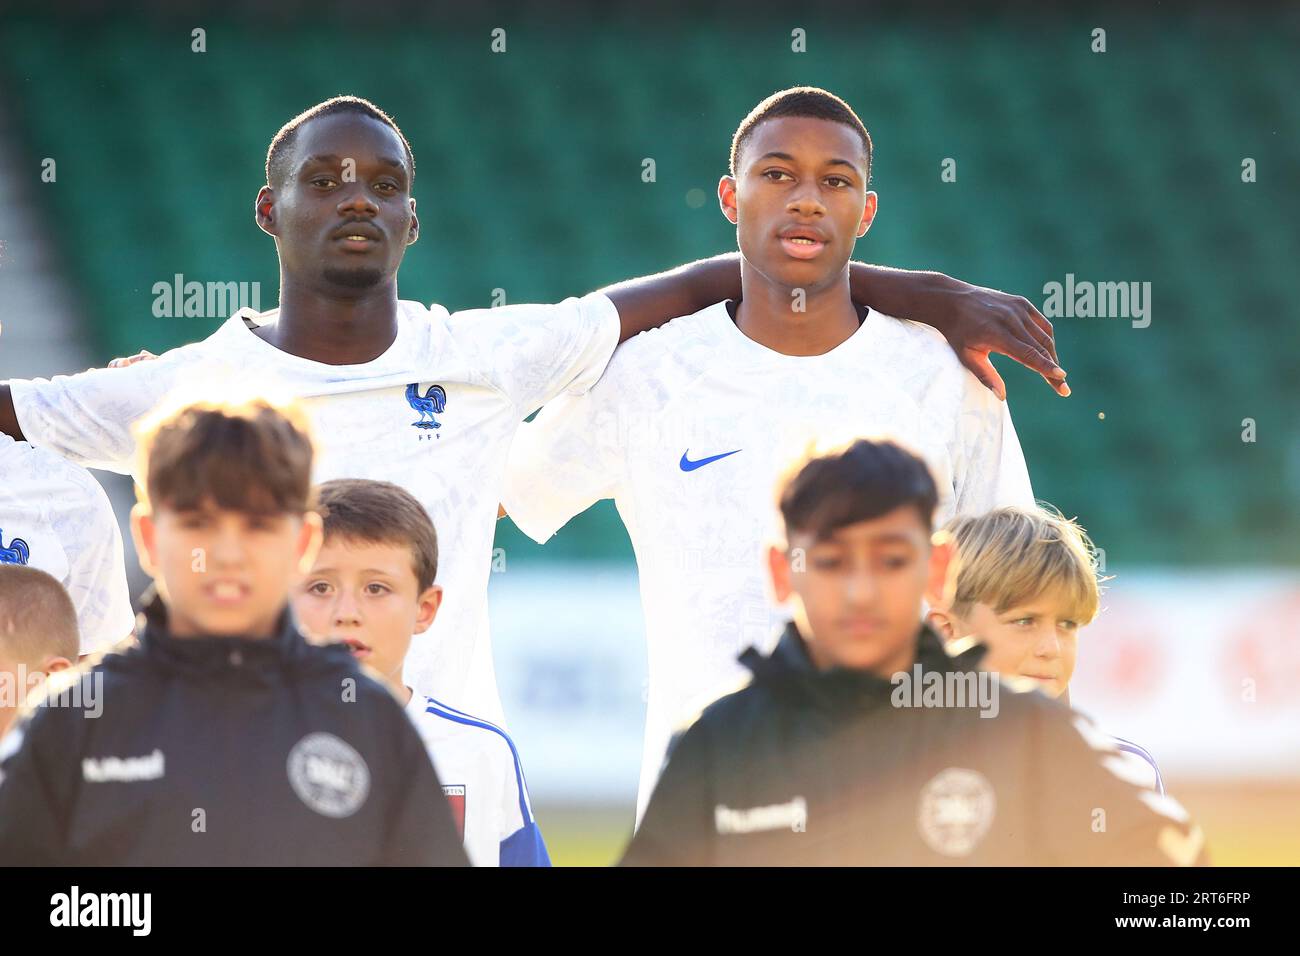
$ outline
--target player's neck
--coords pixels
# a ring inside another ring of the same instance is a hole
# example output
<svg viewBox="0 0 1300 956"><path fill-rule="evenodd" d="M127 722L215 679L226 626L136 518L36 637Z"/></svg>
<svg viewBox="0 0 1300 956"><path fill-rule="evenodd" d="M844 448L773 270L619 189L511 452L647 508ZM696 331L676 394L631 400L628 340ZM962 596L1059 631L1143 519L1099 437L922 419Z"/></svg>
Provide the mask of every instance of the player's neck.
<svg viewBox="0 0 1300 956"><path fill-rule="evenodd" d="M769 349L792 356L815 356L831 351L852 336L860 328L860 317L850 297L846 272L843 279L821 290L795 290L770 281L753 270L742 267L742 300L737 308L736 325L745 335Z"/></svg>
<svg viewBox="0 0 1300 956"><path fill-rule="evenodd" d="M270 344L290 354L313 361L335 365L364 364L382 355L396 340L398 304L396 282L386 283L360 297L343 299L326 295L317 290L302 287L282 275L279 314L276 322L259 330L257 334Z"/></svg>

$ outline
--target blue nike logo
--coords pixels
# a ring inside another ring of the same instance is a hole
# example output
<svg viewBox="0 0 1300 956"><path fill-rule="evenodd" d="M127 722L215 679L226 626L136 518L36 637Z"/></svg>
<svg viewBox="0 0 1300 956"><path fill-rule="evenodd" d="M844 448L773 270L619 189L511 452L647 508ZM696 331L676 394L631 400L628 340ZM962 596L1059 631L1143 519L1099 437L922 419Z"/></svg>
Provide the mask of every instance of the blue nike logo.
<svg viewBox="0 0 1300 956"><path fill-rule="evenodd" d="M683 454L679 463L680 469L684 472L690 472L708 464L738 453L741 449L736 450L693 461L688 458L689 448Z"/></svg>

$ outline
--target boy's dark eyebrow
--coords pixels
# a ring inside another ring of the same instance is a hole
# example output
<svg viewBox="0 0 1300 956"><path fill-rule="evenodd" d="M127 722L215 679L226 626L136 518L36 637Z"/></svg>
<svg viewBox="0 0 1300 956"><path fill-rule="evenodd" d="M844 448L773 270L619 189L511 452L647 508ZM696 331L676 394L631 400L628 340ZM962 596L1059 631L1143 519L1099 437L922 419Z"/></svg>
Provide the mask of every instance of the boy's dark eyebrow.
<svg viewBox="0 0 1300 956"><path fill-rule="evenodd" d="M760 162L767 159L777 159L792 163L797 162L792 155L777 151L771 151L760 156L758 160ZM826 161L824 165L840 165L847 166L857 172L858 168L854 163L848 160L840 158L833 158Z"/></svg>
<svg viewBox="0 0 1300 956"><path fill-rule="evenodd" d="M359 573L366 574L379 575L385 577L395 577L400 576L400 573L396 574L388 570L380 568L362 568ZM312 567L310 574L316 574L337 573L338 569L331 566L323 567Z"/></svg>
<svg viewBox="0 0 1300 956"><path fill-rule="evenodd" d="M888 532L884 533L867 535L870 544L892 544L897 543L914 544L914 539L905 532ZM839 537L839 530L837 529L814 541L813 546L821 544L845 544Z"/></svg>

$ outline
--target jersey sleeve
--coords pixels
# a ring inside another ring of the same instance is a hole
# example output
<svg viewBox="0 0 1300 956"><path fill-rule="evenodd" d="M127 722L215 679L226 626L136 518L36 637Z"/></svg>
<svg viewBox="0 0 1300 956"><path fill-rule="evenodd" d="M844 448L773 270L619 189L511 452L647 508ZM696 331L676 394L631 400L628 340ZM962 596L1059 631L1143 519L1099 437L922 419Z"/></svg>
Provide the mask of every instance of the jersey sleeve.
<svg viewBox="0 0 1300 956"><path fill-rule="evenodd" d="M123 544L119 527L106 494L96 480L85 471L77 469L81 474L74 476L70 500L62 502L50 513L51 525L63 548L68 562L66 589L76 610L82 655L97 652L119 642L131 633L134 623L125 569Z"/></svg>
<svg viewBox="0 0 1300 956"><path fill-rule="evenodd" d="M539 827L533 814L521 763L513 743L503 732L501 740L505 745L499 752L507 766L503 768L500 818L503 822L499 849L499 866L504 867L551 867L551 861Z"/></svg>
<svg viewBox="0 0 1300 956"><path fill-rule="evenodd" d="M716 833L713 823L712 766L707 728L701 720L677 737L670 747L667 762L651 796L644 815L621 861L620 866L707 866L715 862L714 845Z"/></svg>
<svg viewBox="0 0 1300 956"><path fill-rule="evenodd" d="M529 822L500 842L499 866L504 867L548 867L552 865L543 838L535 820L530 817Z"/></svg>
<svg viewBox="0 0 1300 956"><path fill-rule="evenodd" d="M58 375L51 379L13 380L9 382L17 420L26 440L83 466L130 474L135 445L130 427L150 412L177 382L191 352L179 348L154 359L119 369L93 369L73 375Z"/></svg>
<svg viewBox="0 0 1300 956"><path fill-rule="evenodd" d="M1208 862L1203 832L1177 800L1149 789L1124 758L1110 736L1100 731L1087 717L1065 709L1045 709L1039 713L1035 744L1039 782L1035 821L1036 840L1043 851L1043 861L1049 865L1146 866L1203 865Z"/></svg>
<svg viewBox="0 0 1300 956"><path fill-rule="evenodd" d="M976 515L1005 506L1033 507L1035 502L1025 460L1011 417L1008 403L1000 401L969 373L965 372L964 393L955 459L955 513Z"/></svg>
<svg viewBox="0 0 1300 956"><path fill-rule="evenodd" d="M580 298L572 297L555 304L525 304L457 312L447 321L454 337L469 348L482 374L518 407L520 420L563 392L582 393L592 386L602 374L621 335L618 312L612 301L603 293L593 293Z"/></svg>
<svg viewBox="0 0 1300 956"><path fill-rule="evenodd" d="M626 374L619 362L628 346L624 345L603 377L584 394L564 394L544 406L533 420L520 426L511 448L501 502L517 527L536 541L543 544L572 518L601 499L613 497L625 477L625 446L621 440L637 411L630 400Z"/></svg>

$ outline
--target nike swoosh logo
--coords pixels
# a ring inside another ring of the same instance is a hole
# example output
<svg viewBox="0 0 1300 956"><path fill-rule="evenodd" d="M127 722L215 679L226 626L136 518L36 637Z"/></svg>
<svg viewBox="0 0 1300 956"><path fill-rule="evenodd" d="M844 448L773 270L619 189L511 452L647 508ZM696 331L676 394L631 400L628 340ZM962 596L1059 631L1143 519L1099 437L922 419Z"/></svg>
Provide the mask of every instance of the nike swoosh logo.
<svg viewBox="0 0 1300 956"><path fill-rule="evenodd" d="M693 461L688 458L689 448L683 454L678 465L683 472L689 472L697 469L703 466L735 454L743 449L739 449Z"/></svg>

